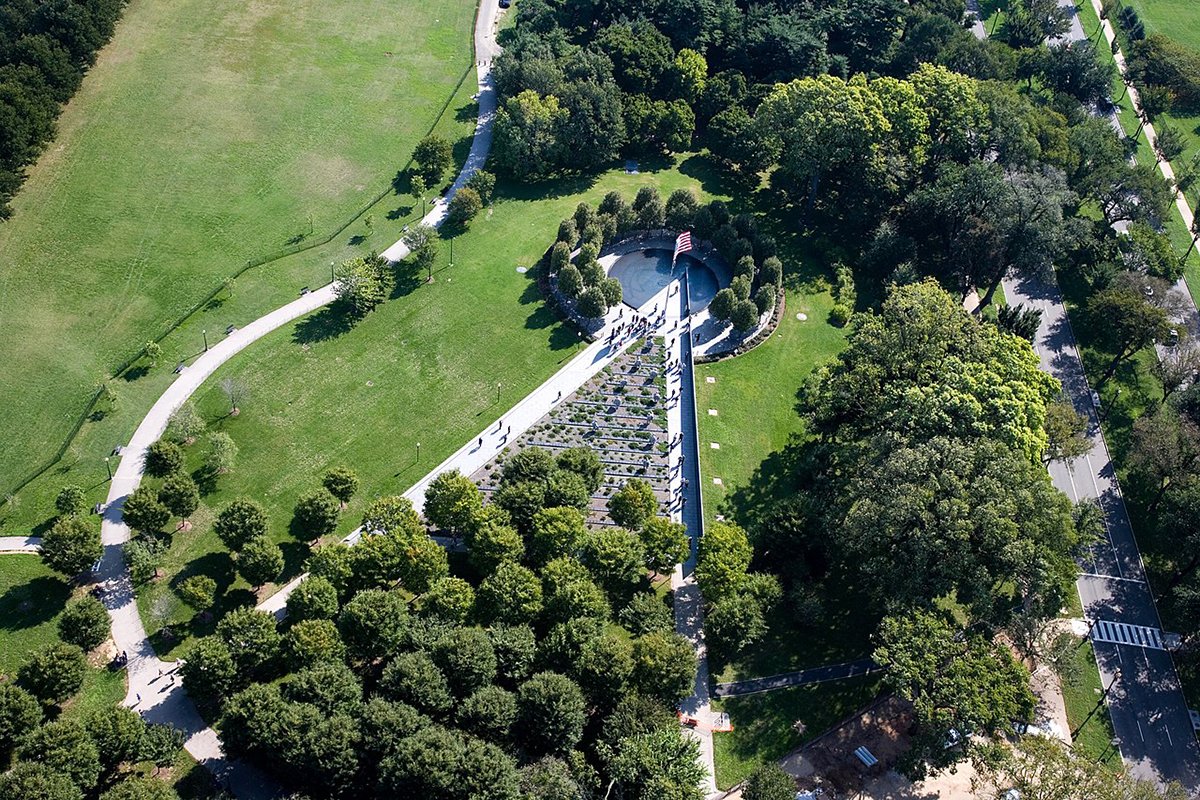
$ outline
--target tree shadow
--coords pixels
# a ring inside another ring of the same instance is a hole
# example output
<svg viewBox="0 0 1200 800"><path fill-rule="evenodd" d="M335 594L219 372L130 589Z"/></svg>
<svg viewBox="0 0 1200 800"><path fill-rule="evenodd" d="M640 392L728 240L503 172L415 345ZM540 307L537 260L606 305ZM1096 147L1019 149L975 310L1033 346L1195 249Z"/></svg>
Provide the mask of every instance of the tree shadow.
<svg viewBox="0 0 1200 800"><path fill-rule="evenodd" d="M399 206L387 212L385 216L388 220L393 221L401 219L407 216L413 212L414 205L410 205L406 206Z"/></svg>
<svg viewBox="0 0 1200 800"><path fill-rule="evenodd" d="M228 299L223 293L212 298L205 304L204 309L206 311L212 311L217 310L224 306Z"/></svg>
<svg viewBox="0 0 1200 800"><path fill-rule="evenodd" d="M455 114L455 120L459 122L474 122L478 116L478 102L472 101L456 109Z"/></svg>
<svg viewBox="0 0 1200 800"><path fill-rule="evenodd" d="M343 303L335 301L318 312L307 317L296 324L293 333L293 343L305 345L334 339L350 331L354 326L356 320Z"/></svg>
<svg viewBox="0 0 1200 800"><path fill-rule="evenodd" d="M192 471L191 476L198 488L200 495L204 497L209 495L216 491L217 487L217 473L203 465Z"/></svg>
<svg viewBox="0 0 1200 800"><path fill-rule="evenodd" d="M122 379L127 382L133 382L143 377L149 373L150 369L148 365L139 363L135 366L129 368L121 375Z"/></svg>
<svg viewBox="0 0 1200 800"><path fill-rule="evenodd" d="M284 557L284 567L279 581L286 581L301 573L304 565L311 553L311 549L306 541L301 541L299 539L281 542L279 545Z"/></svg>
<svg viewBox="0 0 1200 800"><path fill-rule="evenodd" d="M682 174L697 180L704 191L715 196L732 196L734 203L739 203L742 197L752 192L752 187L748 187L745 182L737 181L719 161L707 153L691 155L678 164L678 171Z"/></svg>
<svg viewBox="0 0 1200 800"><path fill-rule="evenodd" d="M366 236L361 234L356 234L348 239L347 244L350 246L358 246L366 241Z"/></svg>
<svg viewBox="0 0 1200 800"><path fill-rule="evenodd" d="M23 584L9 587L0 598L0 630L15 631L33 627L50 621L63 609L71 594L71 587L63 580L48 576L39 576Z"/></svg>
<svg viewBox="0 0 1200 800"><path fill-rule="evenodd" d="M509 180L498 180L493 195L494 200L498 198L525 201L534 201L572 196L586 191L594 186L598 180L599 175L590 173L553 177L541 181L517 182Z"/></svg>
<svg viewBox="0 0 1200 800"><path fill-rule="evenodd" d="M388 299L396 299L412 293L422 284L422 275L410 258L394 264L392 288Z"/></svg>
<svg viewBox="0 0 1200 800"><path fill-rule="evenodd" d="M401 170L396 173L391 182L392 192L398 196L411 194L412 188L412 180L413 174L411 170Z"/></svg>

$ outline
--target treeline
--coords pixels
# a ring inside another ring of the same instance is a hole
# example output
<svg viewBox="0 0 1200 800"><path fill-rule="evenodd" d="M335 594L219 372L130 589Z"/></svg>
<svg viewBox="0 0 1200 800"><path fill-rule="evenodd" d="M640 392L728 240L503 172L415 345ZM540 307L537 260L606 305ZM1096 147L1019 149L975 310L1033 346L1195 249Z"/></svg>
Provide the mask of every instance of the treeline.
<svg viewBox="0 0 1200 800"><path fill-rule="evenodd" d="M124 6L124 0L44 0L6 0L0 7L0 220L11 215L10 201L23 183L26 167L36 159L55 133L55 121L62 107L78 88L84 74L94 62L98 51L110 38Z"/></svg>

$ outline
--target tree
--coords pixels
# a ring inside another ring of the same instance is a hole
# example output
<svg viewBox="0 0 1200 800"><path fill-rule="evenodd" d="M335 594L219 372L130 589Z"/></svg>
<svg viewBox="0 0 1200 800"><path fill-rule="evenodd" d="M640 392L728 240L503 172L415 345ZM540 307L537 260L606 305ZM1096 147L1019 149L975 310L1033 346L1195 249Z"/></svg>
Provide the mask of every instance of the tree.
<svg viewBox="0 0 1200 800"><path fill-rule="evenodd" d="M744 584L753 552L746 532L740 527L730 523L715 523L707 528L699 543L696 570L696 580L706 601L713 603L740 590Z"/></svg>
<svg viewBox="0 0 1200 800"><path fill-rule="evenodd" d="M228 550L240 551L248 541L267 534L267 521L266 514L261 505L250 499L241 498L231 502L218 514L214 523L214 531Z"/></svg>
<svg viewBox="0 0 1200 800"><path fill-rule="evenodd" d="M747 299L738 301L734 306L730 318L735 330L743 333L748 332L757 327L760 315L759 309L755 302Z"/></svg>
<svg viewBox="0 0 1200 800"><path fill-rule="evenodd" d="M510 175L525 175L535 178L552 174L560 161L562 147L558 138L560 129L568 118L567 110L562 108L554 95L543 97L536 92L528 89L513 97L509 97L496 113L493 153L498 170Z"/></svg>
<svg viewBox="0 0 1200 800"><path fill-rule="evenodd" d="M1042 313L1039 309L1018 304L1002 306L996 309L997 315L996 323L1001 329L1020 337L1030 342L1034 342L1041 322Z"/></svg>
<svg viewBox="0 0 1200 800"><path fill-rule="evenodd" d="M214 474L225 474L232 470L238 452L238 448L229 434L219 431L209 434L208 438L210 450L205 462L207 469Z"/></svg>
<svg viewBox="0 0 1200 800"><path fill-rule="evenodd" d="M360 257L347 260L335 269L334 278L334 290L337 298L353 316L362 317L387 298L388 288L384 260L372 254L369 258Z"/></svg>
<svg viewBox="0 0 1200 800"><path fill-rule="evenodd" d="M524 543L520 535L511 526L489 523L480 527L471 537L469 543L469 557L472 564L482 575L491 575L504 562L518 563L524 553Z"/></svg>
<svg viewBox="0 0 1200 800"><path fill-rule="evenodd" d="M469 186L464 186L455 193L449 204L447 220L453 225L464 225L476 216L482 208L483 204L479 194Z"/></svg>
<svg viewBox="0 0 1200 800"><path fill-rule="evenodd" d="M608 709L614 706L627 690L627 685L632 669L632 647L628 639L611 631L606 631L585 643L577 661L573 676L583 690L593 708Z"/></svg>
<svg viewBox="0 0 1200 800"><path fill-rule="evenodd" d="M604 472L603 466L596 451L589 447L571 447L561 451L556 459L556 463L559 469L574 473L583 480L589 493L597 492L603 482Z"/></svg>
<svg viewBox="0 0 1200 800"><path fill-rule="evenodd" d="M494 742L506 742L516 719L517 709L515 694L497 686L484 686L463 700L456 710L455 716L458 726L480 738Z"/></svg>
<svg viewBox="0 0 1200 800"><path fill-rule="evenodd" d="M18 800L82 800L83 795L79 787L74 784L70 777L43 764L25 761L16 763L9 771L0 774L0 797Z"/></svg>
<svg viewBox="0 0 1200 800"><path fill-rule="evenodd" d="M301 496L297 501L294 511L293 523L297 532L302 536L314 539L329 535L336 529L340 508L339 503L332 494L323 490L315 490Z"/></svg>
<svg viewBox="0 0 1200 800"><path fill-rule="evenodd" d="M721 322L727 322L731 320L734 307L737 301L732 289L727 287L718 291L709 305L709 310L711 317Z"/></svg>
<svg viewBox="0 0 1200 800"><path fill-rule="evenodd" d="M672 797L700 800L704 795L700 787L707 774L698 759L698 745L696 740L684 736L678 727L658 727L651 730L631 736L621 744L609 767L614 780L620 786L623 797L653 797L660 790Z"/></svg>
<svg viewBox="0 0 1200 800"><path fill-rule="evenodd" d="M606 314L608 309L607 300L603 291L598 287L594 286L584 290L580 296L576 309L580 315L586 319L597 319L602 317Z"/></svg>
<svg viewBox="0 0 1200 800"><path fill-rule="evenodd" d="M81 722L74 719L53 721L33 731L17 750L18 760L43 764L52 770L66 775L80 789L88 790L96 786L101 772L100 756L96 745Z"/></svg>
<svg viewBox="0 0 1200 800"><path fill-rule="evenodd" d="M452 149L450 143L443 138L435 135L429 135L418 142L413 152L412 159L417 172L428 186L438 186L446 170L450 168L453 162Z"/></svg>
<svg viewBox="0 0 1200 800"><path fill-rule="evenodd" d="M368 663L395 653L408 641L410 633L410 622L407 604L399 592L368 589L359 592L344 605L337 620L340 633L347 646L349 656L355 661Z"/></svg>
<svg viewBox="0 0 1200 800"><path fill-rule="evenodd" d="M206 575L193 575L180 582L176 591L184 603L198 612L205 612L209 610L215 601L217 585L214 579Z"/></svg>
<svg viewBox="0 0 1200 800"><path fill-rule="evenodd" d="M796 793L796 783L794 779L780 768L777 764L767 763L756 767L747 780L743 795L744 800L792 800Z"/></svg>
<svg viewBox="0 0 1200 800"><path fill-rule="evenodd" d="M692 692L696 671L696 655L687 639L677 633L666 631L654 631L634 639L632 656L633 662L631 677L634 686L643 694L654 697L671 706Z"/></svg>
<svg viewBox="0 0 1200 800"><path fill-rule="evenodd" d="M73 578L88 569L92 564L103 556L103 548L99 531L83 517L60 517L43 537L40 552L42 561L50 568L69 578Z"/></svg>
<svg viewBox="0 0 1200 800"><path fill-rule="evenodd" d="M525 745L532 754L549 754L569 752L579 741L582 736L586 713L584 698L578 686L565 676L551 672L541 672L533 676L520 687L517 699L517 728L522 734Z"/></svg>
<svg viewBox="0 0 1200 800"><path fill-rule="evenodd" d="M596 580L610 595L617 596L627 595L642 577L645 569L645 558L641 542L635 534L620 528L608 527L589 531L584 540L580 560L589 568Z"/></svg>
<svg viewBox="0 0 1200 800"><path fill-rule="evenodd" d="M1085 105L1099 104L1107 99L1111 90L1114 73L1113 61L1099 58L1094 44L1089 40L1052 43L1043 56L1040 72L1047 86L1073 97Z"/></svg>
<svg viewBox="0 0 1200 800"><path fill-rule="evenodd" d="M1200 460L1200 427L1188 417L1165 404L1152 413L1147 413L1135 420L1129 449L1128 464L1131 472L1151 493L1150 508L1155 509L1170 485L1190 475Z"/></svg>
<svg viewBox="0 0 1200 800"><path fill-rule="evenodd" d="M240 405L245 399L249 392L249 388L246 382L240 377L229 376L222 379L219 384L222 392L225 396L230 409L229 416L237 416L240 412Z"/></svg>
<svg viewBox="0 0 1200 800"><path fill-rule="evenodd" d="M558 287L562 294L569 299L574 299L579 297L583 291L583 280L579 271L574 264L569 263L558 272Z"/></svg>
<svg viewBox="0 0 1200 800"><path fill-rule="evenodd" d="M365 509L362 524L365 533L390 533L401 531L412 534L423 533L419 516L408 499L400 496L384 496L376 499Z"/></svg>
<svg viewBox="0 0 1200 800"><path fill-rule="evenodd" d="M308 619L299 621L291 627L282 639L282 650L288 663L295 669L306 669L331 662L344 669L342 662L346 649L333 622L328 619ZM355 705L361 698L361 686L355 699Z"/></svg>
<svg viewBox="0 0 1200 800"><path fill-rule="evenodd" d="M445 623L461 625L471 616L475 603L475 591L467 581L456 577L445 577L434 581L429 590L422 596L420 609L423 614Z"/></svg>
<svg viewBox="0 0 1200 800"><path fill-rule="evenodd" d="M546 565L542 571L544 606L544 622L566 622L574 618L589 617L604 620L609 618L611 611L605 595L592 580L587 568L571 558L557 558Z"/></svg>
<svg viewBox="0 0 1200 800"><path fill-rule="evenodd" d="M323 487L344 506L353 496L357 492L359 485L359 480L356 474L347 467L339 466L328 471L323 479Z"/></svg>
<svg viewBox="0 0 1200 800"><path fill-rule="evenodd" d="M482 507L482 499L478 488L473 481L456 470L438 474L430 484L426 492L424 511L426 518L438 528L449 531L456 535L466 532L472 525L477 514Z"/></svg>
<svg viewBox="0 0 1200 800"><path fill-rule="evenodd" d="M457 698L462 698L491 683L496 675L497 664L494 649L486 633L479 628L458 628L446 632L434 642L430 655L446 677L452 691Z"/></svg>
<svg viewBox="0 0 1200 800"><path fill-rule="evenodd" d="M577 554L587 533L586 516L576 508L547 508L539 511L534 517L532 530L528 544L528 554L532 563L542 565L561 556L573 556Z"/></svg>
<svg viewBox="0 0 1200 800"><path fill-rule="evenodd" d="M935 613L918 612L900 617L886 617L880 625L874 659L889 670L885 679L901 696L914 704L915 717L911 751L902 758L902 771L916 779L925 775L927 769L940 770L961 759L960 748L969 751L976 747L967 733L992 734L1011 730L1013 722L1029 719L1036 703L1028 687L1029 675L1008 650L977 635L963 635ZM957 743L947 748L947 740Z"/></svg>
<svg viewBox="0 0 1200 800"><path fill-rule="evenodd" d="M258 536L249 541L234 555L238 574L254 587L260 587L278 577L284 566L284 560L282 550L265 536Z"/></svg>
<svg viewBox="0 0 1200 800"><path fill-rule="evenodd" d="M383 672L379 690L390 699L408 704L417 709L436 716L441 716L451 709L453 701L446 678L429 656L425 652L418 651L400 654L387 665Z"/></svg>
<svg viewBox="0 0 1200 800"><path fill-rule="evenodd" d="M29 692L45 705L61 704L77 693L82 685L87 668L86 658L82 650L76 646L64 643L56 643L34 651L18 671L18 684Z"/></svg>
<svg viewBox="0 0 1200 800"><path fill-rule="evenodd" d="M102 602L89 594L69 603L58 621L59 636L66 642L77 646L86 651L94 649L108 638L110 631L110 621L107 610Z"/></svg>
<svg viewBox="0 0 1200 800"><path fill-rule="evenodd" d="M639 530L657 513L659 505L652 487L645 480L631 479L625 482L623 486L610 497L607 504L609 515L616 524L631 530Z"/></svg>
<svg viewBox="0 0 1200 800"><path fill-rule="evenodd" d="M206 425L192 401L187 401L170 415L166 430L165 437L171 441L184 444L190 444L205 431Z"/></svg>
<svg viewBox="0 0 1200 800"><path fill-rule="evenodd" d="M435 229L422 223L410 227L401 239L408 248L414 265L418 271L426 271L430 280L432 279L432 270L437 257L439 240Z"/></svg>
<svg viewBox="0 0 1200 800"><path fill-rule="evenodd" d="M336 616L339 608L337 591L327 579L316 575L311 575L298 585L288 597L287 602L288 618L296 620L321 619L331 619Z"/></svg>
<svg viewBox="0 0 1200 800"><path fill-rule="evenodd" d="M102 767L106 774L112 774L122 763L133 763L140 761L146 732L146 724L138 713L131 709L123 706L110 706L92 710L85 716L85 728L97 747Z"/></svg>
<svg viewBox="0 0 1200 800"><path fill-rule="evenodd" d="M184 746L184 735L181 730L168 723L161 724L153 723L146 725L142 739L139 759L149 761L159 768L167 768L175 762Z"/></svg>
<svg viewBox="0 0 1200 800"><path fill-rule="evenodd" d="M424 206L427 190L426 182L423 176L419 174L412 174L410 177L410 192L415 201L421 202L423 206L422 216L424 216ZM415 249L409 244L410 250Z"/></svg>
<svg viewBox="0 0 1200 800"><path fill-rule="evenodd" d="M496 654L498 675L501 680L514 684L524 679L530 673L536 650L536 641L532 629L527 625L495 625L489 628L488 632Z"/></svg>
<svg viewBox="0 0 1200 800"><path fill-rule="evenodd" d="M651 592L638 592L632 597L627 605L618 614L619 623L636 637L652 631L670 631L674 629L674 619L671 611L659 596Z"/></svg>
<svg viewBox="0 0 1200 800"><path fill-rule="evenodd" d="M229 649L221 639L215 636L206 636L197 640L188 651L179 669L183 684L191 698L203 708L219 708L222 701L232 693L239 685L237 669Z"/></svg>
<svg viewBox="0 0 1200 800"><path fill-rule="evenodd" d="M1170 396L1189 384L1200 370L1200 349L1191 342L1181 342L1166 351L1162 356L1151 362L1150 371L1161 382L1163 394L1162 400L1164 404Z"/></svg>
<svg viewBox="0 0 1200 800"><path fill-rule="evenodd" d="M138 531L151 534L160 531L170 519L171 513L164 504L159 501L157 492L147 486L141 486L128 495L122 507L122 516L126 524Z"/></svg>
<svg viewBox="0 0 1200 800"><path fill-rule="evenodd" d="M42 710L36 698L24 689L11 684L0 685L0 757L6 765L11 752L21 740L38 726L42 719Z"/></svg>
<svg viewBox="0 0 1200 800"><path fill-rule="evenodd" d="M216 634L227 648L240 677L246 678L265 675L274 664L279 653L280 639L275 620L271 614L243 606L231 612L217 623Z"/></svg>
<svg viewBox="0 0 1200 800"><path fill-rule="evenodd" d="M705 623L706 639L714 649L728 655L739 653L748 645L762 638L767 630L762 605L757 599L747 593L737 593L717 599L706 612Z"/></svg>
<svg viewBox="0 0 1200 800"><path fill-rule="evenodd" d="M642 526L640 535L645 551L647 567L656 573L663 573L674 568L674 565L684 561L689 551L689 540L686 526L671 521L667 518L654 516Z"/></svg>
<svg viewBox="0 0 1200 800"><path fill-rule="evenodd" d="M347 600L351 594L353 573L353 559L349 546L339 541L333 544L319 545L313 549L305 565L305 569L312 575L321 577L329 581L335 588L339 601Z"/></svg>
<svg viewBox="0 0 1200 800"><path fill-rule="evenodd" d="M61 489L55 499L55 507L60 516L76 516L82 513L86 508L86 496L82 487L70 483Z"/></svg>
<svg viewBox="0 0 1200 800"><path fill-rule="evenodd" d="M475 171L467 181L466 186L476 192L484 205L489 205L491 204L496 181L496 177L492 173L482 169Z"/></svg>
<svg viewBox="0 0 1200 800"><path fill-rule="evenodd" d="M181 472L172 475L164 482L158 493L157 499L167 510L171 514L185 520L197 510L200 500L199 488L193 479L188 475Z"/></svg>
<svg viewBox="0 0 1200 800"><path fill-rule="evenodd" d="M481 617L489 623L521 624L532 620L542 611L542 587L536 576L530 570L511 561L506 561L499 564L493 573L483 580L477 592L477 608Z"/></svg>
<svg viewBox="0 0 1200 800"><path fill-rule="evenodd" d="M1045 426L1048 440L1048 444L1042 460L1047 463L1056 460L1062 460L1070 464L1076 459L1090 452L1095 444L1088 437L1089 422L1086 417L1078 413L1070 403L1064 400L1047 405Z"/></svg>
<svg viewBox="0 0 1200 800"><path fill-rule="evenodd" d="M1112 288L1099 291L1091 297L1088 303L1088 314L1094 319L1104 321L1097 328L1098 339L1103 347L1114 355L1104 373L1094 387L1097 392L1110 380L1120 366L1146 347L1166 337L1170 327L1169 319L1163 309L1148 302L1143 294L1131 288Z"/></svg>

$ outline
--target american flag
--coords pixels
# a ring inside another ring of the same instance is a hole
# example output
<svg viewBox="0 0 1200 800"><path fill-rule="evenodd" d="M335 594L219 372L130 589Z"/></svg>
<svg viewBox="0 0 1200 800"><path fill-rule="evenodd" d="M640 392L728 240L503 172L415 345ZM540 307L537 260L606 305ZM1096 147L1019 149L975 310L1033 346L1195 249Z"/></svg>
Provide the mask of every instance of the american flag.
<svg viewBox="0 0 1200 800"><path fill-rule="evenodd" d="M679 255L692 249L692 240L690 231L686 231L678 235L675 245L673 260L677 258Z"/></svg>

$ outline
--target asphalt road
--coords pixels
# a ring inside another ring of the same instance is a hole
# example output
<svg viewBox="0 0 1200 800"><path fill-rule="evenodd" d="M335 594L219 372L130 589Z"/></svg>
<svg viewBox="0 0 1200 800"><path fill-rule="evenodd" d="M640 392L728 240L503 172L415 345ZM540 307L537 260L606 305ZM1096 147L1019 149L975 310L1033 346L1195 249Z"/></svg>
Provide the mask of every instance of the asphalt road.
<svg viewBox="0 0 1200 800"><path fill-rule="evenodd" d="M1050 464L1052 483L1074 501L1086 498L1097 500L1104 511L1106 534L1082 563L1077 586L1087 621L1104 620L1157 628L1161 625L1123 499L1103 437L1060 292L1050 279L1009 277L1003 285L1009 303L1037 307L1043 315L1034 345L1044 369L1059 379L1075 408L1090 419L1093 451L1070 466L1060 462ZM1200 752L1173 662L1168 652L1093 640L1103 687L1113 686L1106 697L1120 753L1134 776L1162 783L1177 780L1192 793L1200 791Z"/></svg>
<svg viewBox="0 0 1200 800"><path fill-rule="evenodd" d="M717 684L715 694L719 697L739 696L810 684L844 679L882 671L883 668L872 659L868 657L856 661L822 666L768 677Z"/></svg>

